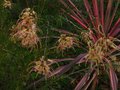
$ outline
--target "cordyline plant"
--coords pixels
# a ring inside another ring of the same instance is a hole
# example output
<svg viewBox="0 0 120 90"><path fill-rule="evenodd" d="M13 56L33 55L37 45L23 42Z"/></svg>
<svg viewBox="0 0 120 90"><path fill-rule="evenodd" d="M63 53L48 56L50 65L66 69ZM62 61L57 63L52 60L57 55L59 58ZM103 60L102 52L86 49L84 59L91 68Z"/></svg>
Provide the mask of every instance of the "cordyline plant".
<svg viewBox="0 0 120 90"><path fill-rule="evenodd" d="M75 90L86 90L88 89L90 85L94 85L90 87L93 87L92 90L94 89L98 82L98 76L104 72L108 73L110 80L112 90L117 90L118 86L118 79L116 73L115 74L114 62L119 62L117 55L119 55L120 43L119 36L120 38L120 17L115 23L114 21L115 15L119 5L120 0L90 0L83 0L87 13L89 17L87 19L82 16L81 13L71 0L58 0L64 5L65 9L63 11L71 18L80 25L83 29L87 31L86 33L82 33L83 36L83 34L87 37L84 39L87 44L88 51L85 53L79 55L75 58L52 60L50 65L61 62L69 61L69 64L64 65L59 67L46 77L48 77L49 78L53 76L59 76L65 73L69 70L75 65L79 64L84 63L87 65L88 65L89 69L85 75L81 78L79 82L75 88ZM107 1L107 7L104 7L106 3ZM117 3L116 4L114 7L113 3ZM66 8L68 11L68 12L65 10ZM90 1L92 2L90 3L89 1Z"/></svg>

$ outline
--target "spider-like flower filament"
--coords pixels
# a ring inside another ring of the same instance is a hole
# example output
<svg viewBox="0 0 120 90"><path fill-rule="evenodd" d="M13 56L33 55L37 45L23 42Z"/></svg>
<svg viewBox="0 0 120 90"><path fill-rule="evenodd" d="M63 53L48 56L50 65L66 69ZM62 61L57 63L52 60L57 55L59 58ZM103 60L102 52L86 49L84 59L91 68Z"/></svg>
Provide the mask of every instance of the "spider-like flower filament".
<svg viewBox="0 0 120 90"><path fill-rule="evenodd" d="M14 39L16 39L21 42L22 46L25 47L31 48L36 46L39 41L39 39L37 35L37 31L38 29L36 25L36 18L37 20L36 13L34 11L29 8L25 8L27 9L23 10L16 25L12 28L12 34L11 32L12 39L16 40Z"/></svg>
<svg viewBox="0 0 120 90"><path fill-rule="evenodd" d="M88 43L89 50L87 56L85 57L89 60L92 60L98 63L101 63L104 57L106 57L109 52L110 54L111 49L117 49L118 48L116 44L113 42L117 40L111 37L107 38L102 37L102 38L99 39L95 44L93 43Z"/></svg>
<svg viewBox="0 0 120 90"><path fill-rule="evenodd" d="M35 65L33 67L33 71L38 72L36 73L41 74L47 76L49 73L50 75L51 70L50 72L50 68L46 60L45 61L43 56L42 59L41 57L39 61L35 61L34 63Z"/></svg>
<svg viewBox="0 0 120 90"><path fill-rule="evenodd" d="M4 0L4 2L3 7L6 8L7 8L11 9L12 7L12 5L11 0Z"/></svg>
<svg viewBox="0 0 120 90"><path fill-rule="evenodd" d="M58 41L58 47L57 48L63 51L63 50L71 48L75 45L79 46L77 45L79 44L77 38L70 36L65 35L67 34L61 34L61 35Z"/></svg>

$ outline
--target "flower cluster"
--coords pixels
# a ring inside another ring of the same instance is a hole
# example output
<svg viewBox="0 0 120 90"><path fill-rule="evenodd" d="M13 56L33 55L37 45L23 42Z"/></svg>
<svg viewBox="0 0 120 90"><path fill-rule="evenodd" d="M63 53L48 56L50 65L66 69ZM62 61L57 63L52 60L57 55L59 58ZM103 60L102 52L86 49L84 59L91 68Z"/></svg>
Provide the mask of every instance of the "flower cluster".
<svg viewBox="0 0 120 90"><path fill-rule="evenodd" d="M87 43L90 41L91 41L90 32L81 32L81 36L83 37L81 37L84 42Z"/></svg>
<svg viewBox="0 0 120 90"><path fill-rule="evenodd" d="M38 73L39 74L43 74L41 75L48 76L46 75L50 74L51 70L50 72L50 68L47 62L44 58L44 55L42 58L41 57L39 61L35 61L34 64L35 64L32 69L34 69L32 70Z"/></svg>
<svg viewBox="0 0 120 90"><path fill-rule="evenodd" d="M39 41L39 39L37 35L37 31L38 29L36 25L36 19L37 19L35 11L34 11L29 8L27 8L23 10L20 16L18 22L17 20L17 24L13 26L11 35L13 40L15 40L16 42L16 40L20 41L21 45L24 47L32 48L36 46Z"/></svg>
<svg viewBox="0 0 120 90"><path fill-rule="evenodd" d="M117 46L114 42L119 40L116 39L111 37L107 38L105 38L101 37L95 44L91 43L93 42L89 43L90 41L88 43L89 49L88 53L86 57L88 60L92 60L98 63L101 63L105 56L109 53L110 53L111 49L113 49L117 50L118 47ZM111 59L113 59L112 57Z"/></svg>
<svg viewBox="0 0 120 90"><path fill-rule="evenodd" d="M61 35L58 41L58 48L57 46L58 49L63 51L63 50L71 48L75 45L79 46L78 45L78 41L77 38L70 36L65 35L67 34L61 34Z"/></svg>
<svg viewBox="0 0 120 90"><path fill-rule="evenodd" d="M115 65L115 70L118 72L120 72L120 61L116 59L116 62L113 63L114 67Z"/></svg>
<svg viewBox="0 0 120 90"><path fill-rule="evenodd" d="M4 2L3 7L6 8L7 8L11 9L12 7L12 5L11 0L4 0Z"/></svg>

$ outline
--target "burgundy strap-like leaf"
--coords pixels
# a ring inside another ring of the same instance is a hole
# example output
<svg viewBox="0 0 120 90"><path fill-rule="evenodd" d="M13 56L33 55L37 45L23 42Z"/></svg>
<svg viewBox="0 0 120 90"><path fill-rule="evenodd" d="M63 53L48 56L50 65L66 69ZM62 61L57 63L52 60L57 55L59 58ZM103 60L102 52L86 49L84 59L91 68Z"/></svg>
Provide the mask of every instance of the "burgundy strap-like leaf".
<svg viewBox="0 0 120 90"><path fill-rule="evenodd" d="M85 85L84 90L87 90L90 85L97 75L97 71L96 73L95 71L92 77L89 82Z"/></svg>
<svg viewBox="0 0 120 90"><path fill-rule="evenodd" d="M71 0L67 0L72 7L73 7L75 11L78 15L84 22L86 24L89 26L89 24L85 18L83 17L78 9Z"/></svg>
<svg viewBox="0 0 120 90"><path fill-rule="evenodd" d="M66 58L62 59L55 59L47 60L51 63L48 64L52 65L52 64L61 62L66 61L71 61L76 59L73 58Z"/></svg>
<svg viewBox="0 0 120 90"><path fill-rule="evenodd" d="M63 4L66 9L70 10L71 13L78 18L80 17L74 12L75 11L71 9L64 1L65 0L59 0L61 4ZM66 12L63 8L62 11Z"/></svg>
<svg viewBox="0 0 120 90"><path fill-rule="evenodd" d="M104 30L104 0L100 0L100 16L102 28L102 32L106 32Z"/></svg>
<svg viewBox="0 0 120 90"><path fill-rule="evenodd" d="M107 11L106 9L105 20L105 32L107 33L108 32L108 28L110 21L111 17L110 16L111 13L113 0L108 0Z"/></svg>
<svg viewBox="0 0 120 90"><path fill-rule="evenodd" d="M118 29L115 29L113 33L111 33L113 34L109 36L116 37L119 35L120 35L120 28L116 28Z"/></svg>
<svg viewBox="0 0 120 90"><path fill-rule="evenodd" d="M74 59L76 60L74 60L68 64L60 67L53 71L53 73L52 71L50 75L48 75L48 78L54 76L55 75L59 76L63 74L69 70L70 70L71 67L75 65L73 64L77 64L76 63L81 61L82 63L84 59L83 59L86 54L81 54L76 58Z"/></svg>
<svg viewBox="0 0 120 90"><path fill-rule="evenodd" d="M79 19L74 16L69 14L70 17L72 18L85 29L89 30L88 29L88 27Z"/></svg>
<svg viewBox="0 0 120 90"><path fill-rule="evenodd" d="M94 15L96 19L96 23L95 23L98 28L99 22L99 12L97 0L92 0L93 7Z"/></svg>
<svg viewBox="0 0 120 90"><path fill-rule="evenodd" d="M92 11L89 3L88 0L83 0L84 2L85 7L88 13L90 19L92 23L94 28L96 29L95 22L94 24L94 19L93 12Z"/></svg>
<svg viewBox="0 0 120 90"><path fill-rule="evenodd" d="M120 26L120 17L118 20L110 31L111 32L107 35L112 36L114 36L114 34L117 34L113 32L118 32L116 33L120 32L120 31L115 31L119 29L116 28Z"/></svg>
<svg viewBox="0 0 120 90"><path fill-rule="evenodd" d="M117 88L118 84L118 79L116 74L113 69L114 68L110 68L109 71L110 80L111 84L112 90L117 90L118 86Z"/></svg>
<svg viewBox="0 0 120 90"><path fill-rule="evenodd" d="M78 13L80 11L76 8L78 7L74 7L76 6L69 0L69 3L75 8L77 13L76 14L75 11L70 8L63 0L59 0L65 7L66 9L70 10L70 13L66 13L71 17L79 24L85 29L88 29L86 25L85 24L85 23L88 24L86 20L82 17L82 19L80 13ZM66 12L65 10L64 12Z"/></svg>
<svg viewBox="0 0 120 90"><path fill-rule="evenodd" d="M76 37L80 36L69 31L62 29L54 29L52 30L63 34L71 35Z"/></svg>
<svg viewBox="0 0 120 90"><path fill-rule="evenodd" d="M81 90L86 83L89 79L90 78L90 74L88 73L86 73L77 85L74 90Z"/></svg>
<svg viewBox="0 0 120 90"><path fill-rule="evenodd" d="M61 4L63 4L65 8L68 8L68 6L63 0L59 0Z"/></svg>
<svg viewBox="0 0 120 90"><path fill-rule="evenodd" d="M73 9L70 8L69 5L64 2L64 0L59 0L64 6L64 7L69 10L71 11L67 14L70 15L68 14L72 15L71 14L75 16L76 18L80 19L79 15L77 14L79 13L76 14ZM64 11L64 9L61 10L65 12L67 11Z"/></svg>
<svg viewBox="0 0 120 90"><path fill-rule="evenodd" d="M112 16L110 22L110 24L108 26L108 30L109 30L111 26L115 16L117 10L120 2L120 0L118 0L116 5L115 6L114 10L113 11Z"/></svg>
<svg viewBox="0 0 120 90"><path fill-rule="evenodd" d="M59 67L55 70L53 72L52 71L50 75L48 75L48 78L58 74L58 73L62 73L60 72L68 66L66 65Z"/></svg>

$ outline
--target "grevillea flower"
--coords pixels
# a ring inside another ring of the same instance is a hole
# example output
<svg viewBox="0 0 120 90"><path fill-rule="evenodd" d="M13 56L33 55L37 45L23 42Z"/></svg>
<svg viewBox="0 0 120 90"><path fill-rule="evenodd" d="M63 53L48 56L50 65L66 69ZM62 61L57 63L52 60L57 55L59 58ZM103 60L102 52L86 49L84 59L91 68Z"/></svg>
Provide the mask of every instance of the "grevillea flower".
<svg viewBox="0 0 120 90"><path fill-rule="evenodd" d="M118 46L113 42L115 42L114 38L107 38L107 39L103 37L102 39L102 37L98 39L95 44L93 43L88 43L89 49L87 56L86 54L86 59L91 60L95 60L97 62L102 63L103 62L103 58L108 54L106 53L110 53L111 51L111 49L117 50L118 48Z"/></svg>
<svg viewBox="0 0 120 90"><path fill-rule="evenodd" d="M37 17L35 11L34 11L29 8L27 8L23 10L20 16L18 22L17 20L16 26L15 24L12 28L12 31L11 36L14 41L19 40L17 41L21 41L20 42L23 47L32 48L36 46L39 41L39 39L37 35L37 29L38 31L37 24L37 20L36 22Z"/></svg>
<svg viewBox="0 0 120 90"><path fill-rule="evenodd" d="M41 56L43 57L38 60L33 62L34 66L33 64L31 71L33 71L39 74L41 74L45 76L46 76L51 73L50 66L49 65L49 61L45 60L44 56Z"/></svg>
<svg viewBox="0 0 120 90"><path fill-rule="evenodd" d="M12 5L11 0L4 0L4 2L3 7L6 8L7 8L11 9L12 7Z"/></svg>
<svg viewBox="0 0 120 90"><path fill-rule="evenodd" d="M66 49L72 48L76 45L79 46L79 44L77 38L76 38L72 36L68 36L65 34L61 34L61 35L58 41L58 47L57 45L58 50L64 51Z"/></svg>

